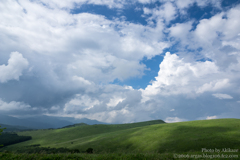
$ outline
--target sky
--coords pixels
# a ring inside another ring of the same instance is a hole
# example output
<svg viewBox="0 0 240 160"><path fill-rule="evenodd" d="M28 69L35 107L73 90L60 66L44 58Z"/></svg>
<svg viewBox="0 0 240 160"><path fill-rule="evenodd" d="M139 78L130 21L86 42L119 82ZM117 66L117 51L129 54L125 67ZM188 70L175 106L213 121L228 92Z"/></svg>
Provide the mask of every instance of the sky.
<svg viewBox="0 0 240 160"><path fill-rule="evenodd" d="M85 0L8 0L0 2L0 114L22 117L41 115L95 119L99 121L110 123L128 123L159 119L169 122L173 122L225 118L240 118L240 0L234 0Z"/></svg>

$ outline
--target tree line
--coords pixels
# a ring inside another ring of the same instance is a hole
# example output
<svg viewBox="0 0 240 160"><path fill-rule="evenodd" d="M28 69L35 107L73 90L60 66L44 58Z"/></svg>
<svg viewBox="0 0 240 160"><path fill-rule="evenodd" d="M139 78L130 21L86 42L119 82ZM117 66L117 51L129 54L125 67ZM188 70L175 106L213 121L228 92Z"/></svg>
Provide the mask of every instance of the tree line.
<svg viewBox="0 0 240 160"><path fill-rule="evenodd" d="M4 129L7 129L5 128L1 128L1 125L0 128L0 136L1 134L2 133ZM4 145L0 143L0 147L2 147Z"/></svg>
<svg viewBox="0 0 240 160"><path fill-rule="evenodd" d="M20 136L15 133L11 133L5 132L7 133L2 133L2 135L0 137L0 144L1 144L0 148L10 145L22 142L29 140L33 139L32 138L31 136Z"/></svg>

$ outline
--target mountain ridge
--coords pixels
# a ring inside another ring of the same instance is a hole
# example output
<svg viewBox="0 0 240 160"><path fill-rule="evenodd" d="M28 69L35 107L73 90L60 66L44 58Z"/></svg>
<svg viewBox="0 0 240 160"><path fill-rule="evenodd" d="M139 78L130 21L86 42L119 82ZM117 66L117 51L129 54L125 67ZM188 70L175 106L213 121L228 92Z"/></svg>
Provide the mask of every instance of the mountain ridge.
<svg viewBox="0 0 240 160"><path fill-rule="evenodd" d="M106 124L106 123L95 120L87 119L88 118L81 119L77 119L70 117L60 117L48 116L44 115L31 117L19 118L11 116L5 115L0 114L0 124L12 126L16 126L29 128L34 129L46 129L53 128L55 129L64 127L69 125L73 125L79 123L85 123L90 125L97 124Z"/></svg>

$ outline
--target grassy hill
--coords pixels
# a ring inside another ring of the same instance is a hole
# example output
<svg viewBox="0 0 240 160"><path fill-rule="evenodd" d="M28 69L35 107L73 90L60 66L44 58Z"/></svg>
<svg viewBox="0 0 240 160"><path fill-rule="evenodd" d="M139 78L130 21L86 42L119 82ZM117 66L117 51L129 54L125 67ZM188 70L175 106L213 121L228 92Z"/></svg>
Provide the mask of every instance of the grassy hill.
<svg viewBox="0 0 240 160"><path fill-rule="evenodd" d="M5 150L15 150L24 146L34 145L39 144L43 147L55 147L53 148L66 147L72 149L79 149L80 151L84 151L90 147L94 149L95 153L112 152L153 152L164 153L162 152L180 153L192 151L193 152L202 152L202 148L214 149L216 148L221 149L223 148L240 149L240 119L216 119L214 120L204 120L184 122L174 123L163 123L163 121L151 121L138 123L114 125L79 125L74 127L50 130L42 130L18 132L19 135L26 136L32 136L32 140L9 146L2 148Z"/></svg>

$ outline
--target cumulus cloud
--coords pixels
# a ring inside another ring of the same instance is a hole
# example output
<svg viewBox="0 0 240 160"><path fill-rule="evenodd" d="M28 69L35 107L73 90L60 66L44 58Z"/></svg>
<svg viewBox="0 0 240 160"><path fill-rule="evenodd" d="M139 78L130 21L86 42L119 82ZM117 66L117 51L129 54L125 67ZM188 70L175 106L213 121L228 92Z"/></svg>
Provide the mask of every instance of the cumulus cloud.
<svg viewBox="0 0 240 160"><path fill-rule="evenodd" d="M192 28L192 26L193 22L191 20L190 22L184 23L178 23L173 25L168 29L171 37L173 37L183 45L187 45L189 43L188 40L191 36L190 34L189 36L189 32Z"/></svg>
<svg viewBox="0 0 240 160"><path fill-rule="evenodd" d="M125 101L125 98L117 97L112 97L114 98L110 99L109 103L107 103L107 106L110 107L114 107L118 104L122 102L124 99Z"/></svg>
<svg viewBox="0 0 240 160"><path fill-rule="evenodd" d="M63 8L72 9L76 7L76 4L78 8L79 7L84 4L88 4L101 5L105 5L109 7L110 8L122 8L125 3L126 3L125 0L72 0L66 1L50 0L52 1L44 0L38 0L39 3L43 3L47 5L52 8Z"/></svg>
<svg viewBox="0 0 240 160"><path fill-rule="evenodd" d="M63 111L66 113L74 113L83 112L88 110L92 108L96 105L100 103L98 100L94 99L93 99L90 97L86 95L82 95L78 94L74 96L76 97L70 100L70 101L65 104Z"/></svg>
<svg viewBox="0 0 240 160"><path fill-rule="evenodd" d="M167 52L163 60L160 65L159 64L160 69L157 76L155 81L152 81L152 84L147 86L145 90L142 90L143 94L145 98L152 95L166 95L185 94L190 96L195 94L202 93L209 90L219 90L225 87L226 84L228 84L228 80L219 80L214 78L218 73L218 68L214 62L207 61L205 62L184 62L186 61L175 54L171 54ZM201 86L210 81L210 85ZM216 80L216 82L211 82L212 80Z"/></svg>
<svg viewBox="0 0 240 160"><path fill-rule="evenodd" d="M77 81L80 83L84 84L85 85L91 85L91 81L90 83L89 81L84 79L84 78L76 76L74 76L73 75L72 80Z"/></svg>
<svg viewBox="0 0 240 160"><path fill-rule="evenodd" d="M240 13L240 9L239 5L234 8L233 8L226 12L222 12L218 14L215 15L209 19L204 19L200 21L200 22L197 26L195 31L191 32L189 37L193 37L188 39L189 43L193 43L191 45L192 49L194 49L201 48L202 50L200 53L205 57L210 59L214 59L218 66L221 66L222 69L226 69L230 65L236 64L238 63L239 55L237 54L232 54L232 52L239 52L239 48L237 47L236 43L239 43L239 38L238 33L240 33L239 27L240 25L239 21L237 19L236 14ZM221 56L218 55L221 54ZM223 17L228 17L226 18Z"/></svg>
<svg viewBox="0 0 240 160"><path fill-rule="evenodd" d="M160 53L169 46L167 42L159 41L164 38L163 34L159 34L159 28L153 28L148 26L144 26L140 24L129 23L118 19L111 21L104 16L86 13L72 14L64 10L56 8L53 10L37 2L21 1L18 4L13 1L8 1L5 6L15 6L14 8L1 6L2 17L1 20L2 26L1 30L2 36L5 37L5 42L11 42L11 37L16 37L15 42L12 46L1 44L7 50L13 47L19 50L23 50L28 53L31 52L38 53L39 56L49 62L48 67L49 72L55 66L65 68L66 74L74 76L82 77L86 80L105 83L113 81L115 79L124 80L133 77L142 76L146 66L138 62L145 56L150 58ZM20 16L16 19L13 15L9 18L3 16L9 14L10 12ZM125 72L126 68L131 68L130 72ZM23 49L22 46L29 46ZM97 80L94 76L98 76ZM55 59L56 55L59 58ZM27 14L23 11L26 10ZM84 70L82 66L84 64ZM38 61L35 65L39 63Z"/></svg>
<svg viewBox="0 0 240 160"><path fill-rule="evenodd" d="M20 110L28 110L32 107L22 102L20 102L12 101L8 103L4 101L1 99L0 100L0 109L3 113L5 111Z"/></svg>
<svg viewBox="0 0 240 160"><path fill-rule="evenodd" d="M27 60L27 59L24 58L21 53L17 52L12 52L10 55L10 60L9 58L8 63L9 64L5 65L6 64L0 65L0 82L3 83L7 82L8 81L13 79L15 80L19 80L19 78L22 74L23 70L27 68L29 64Z"/></svg>
<svg viewBox="0 0 240 160"><path fill-rule="evenodd" d="M0 48L0 98L4 99L1 103L1 109L10 112L18 108L29 109L29 113L44 114L63 116L71 116L77 118L89 118L112 123L124 123L155 119L163 119L169 122L176 122L186 120L192 120L203 116L205 120L208 115L222 115L223 110L228 112L228 116L238 111L236 101L232 102L227 101L226 95L238 96L240 92L239 80L240 74L239 27L239 5L230 9L217 14L208 19L203 19L199 21L192 19L179 23L171 24L177 17L194 4L203 7L210 3L218 5L215 0L209 1L173 1L161 0L162 5L151 8L143 8L146 24L134 23L118 17L110 19L100 14L82 13L74 14L70 12L84 4L104 5L110 8L123 8L129 1L100 0L71 0L67 2L54 0L49 1L45 0L29 1L20 0L18 1L0 1L0 37L1 41ZM169 47L173 47L176 51L166 53L163 61L158 63L160 70L154 80L147 87L138 90L130 86L123 86L112 84L116 79L123 82L132 78L140 78L148 68L142 61L145 56L148 60L160 54ZM156 0L138 0L142 4L152 3ZM19 52L13 52L9 60L9 55L13 50ZM34 113L30 106L38 111ZM29 67L28 73L23 71ZM22 76L21 81L10 81L17 80ZM136 1L130 2L132 6Z"/></svg>
<svg viewBox="0 0 240 160"><path fill-rule="evenodd" d="M207 116L206 120L207 119L208 120L213 119L217 119L217 116Z"/></svg>
<svg viewBox="0 0 240 160"><path fill-rule="evenodd" d="M238 73L240 63L239 58L239 29L240 25L238 22L236 15L240 10L239 5L235 7L228 10L228 11L219 13L215 15L208 19L202 19L198 25L197 25L195 30L192 30L192 21L176 24L169 28L169 32L171 36L175 38L175 41L178 45L179 52L178 53L178 57L184 57L185 61L186 68L188 68L186 64L190 65L189 68L189 73L195 70L195 73L200 73L200 75L195 74L190 79L194 77L199 78L194 80L196 83L192 88L197 85L196 93L201 94L207 92L211 92L226 89L230 92L234 90L238 92L238 89L233 88L240 88L236 81L240 78L236 73ZM200 79L204 74L207 69L210 72L207 75L210 75L205 78L206 81ZM177 76L177 72L175 72L173 77ZM180 65L179 68L175 70L180 72ZM163 68L165 59L161 65ZM185 80L188 76L184 76ZM195 53L199 54L197 57ZM184 81L181 78L180 81ZM190 62L192 64L187 64ZM184 73L182 70L182 74Z"/></svg>
<svg viewBox="0 0 240 160"><path fill-rule="evenodd" d="M165 120L165 122L169 123L180 122L184 121L186 120L176 117L167 117Z"/></svg>
<svg viewBox="0 0 240 160"><path fill-rule="evenodd" d="M166 21L167 25L172 19L173 21L176 17L177 10L176 9L172 3L170 2L166 2L168 3L165 3L161 6L157 8L152 9L146 8L144 8L144 14L152 14L152 16L148 19L153 19L158 21L158 19L162 19Z"/></svg>
<svg viewBox="0 0 240 160"><path fill-rule="evenodd" d="M233 99L233 97L227 94L223 94L217 93L216 94L212 94L213 96L219 99Z"/></svg>
<svg viewBox="0 0 240 160"><path fill-rule="evenodd" d="M113 123L125 122L123 123L140 121L143 119L148 120L152 118L147 114L142 113L140 107L144 108L148 113L152 111L147 109L140 103L141 99L141 92L133 89L130 87L124 87L116 85L104 85L104 87L97 86L95 93L77 94L62 106L53 106L47 115L70 116L77 118L85 118L98 119L96 120ZM140 113L143 116L139 116Z"/></svg>
<svg viewBox="0 0 240 160"><path fill-rule="evenodd" d="M123 0L70 0L66 2L65 1L51 0L52 1L44 0L36 0L36 2L40 4L42 3L48 7L52 8L69 9L73 9L77 7L80 7L85 4L98 5L106 6L110 8L123 8L127 5L131 5L137 3L147 4L154 3L158 1L165 3L170 1L168 0L135 0L131 1ZM196 3L198 6L203 7L209 4L211 4L216 7L220 8L222 6L221 5L220 1L216 0L171 0L170 2L174 3L181 9L186 8Z"/></svg>
<svg viewBox="0 0 240 160"><path fill-rule="evenodd" d="M209 82L211 83L207 83L203 84L199 89L198 87L197 93L202 93L208 91L215 91L223 88L227 88L229 85L229 79L223 79L221 80L217 80Z"/></svg>
<svg viewBox="0 0 240 160"><path fill-rule="evenodd" d="M188 7L194 3L196 1L192 0L177 0L175 1L178 8L183 9Z"/></svg>

